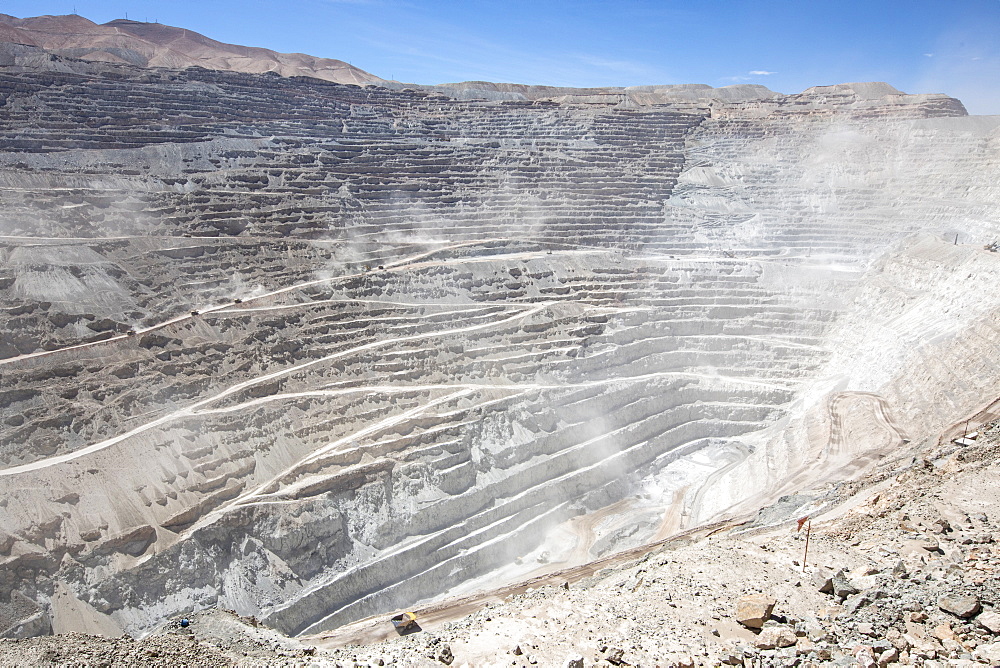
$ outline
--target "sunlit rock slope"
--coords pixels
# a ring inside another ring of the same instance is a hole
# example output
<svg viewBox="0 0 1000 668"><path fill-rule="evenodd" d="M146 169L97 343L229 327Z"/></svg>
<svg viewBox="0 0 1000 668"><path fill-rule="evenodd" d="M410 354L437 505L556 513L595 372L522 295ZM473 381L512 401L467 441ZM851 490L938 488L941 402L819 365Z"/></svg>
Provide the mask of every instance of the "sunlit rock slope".
<svg viewBox="0 0 1000 668"><path fill-rule="evenodd" d="M45 16L20 18L0 13L0 41L43 49L52 55L84 60L96 63L103 62L161 68L182 68L196 66L210 69L254 73L274 72L284 76L308 76L339 83L363 84L380 83L382 79L339 60L315 57L299 53L290 54L274 52L268 49L222 43L190 30L153 22L118 19L99 25L79 15Z"/></svg>
<svg viewBox="0 0 1000 668"><path fill-rule="evenodd" d="M15 636L86 627L144 632L175 612L216 605L255 615L288 634L315 631L492 579L587 559L664 535L795 479L808 486L826 474L800 465L830 441L821 428L831 391L866 391L890 403L858 399L855 412L883 411L848 453L898 443L878 430L894 414L918 413L925 396L898 383L912 358L876 354L905 321L877 336L857 334L869 317L882 322L904 311L944 274L958 276L970 257L984 286L997 270L984 246L997 231L997 119L967 117L960 103L944 96L906 96L883 84L829 86L794 94L592 98L457 101L438 92L341 85L310 79L203 70L153 70L43 58L29 47L10 47L0 87L0 627ZM947 332L973 331L989 342L991 309L944 291L927 296L924 313L952 310L953 329L929 327L906 346L948 346ZM911 265L919 280L883 294L870 292ZM957 413L980 400L969 390L947 407Z"/></svg>

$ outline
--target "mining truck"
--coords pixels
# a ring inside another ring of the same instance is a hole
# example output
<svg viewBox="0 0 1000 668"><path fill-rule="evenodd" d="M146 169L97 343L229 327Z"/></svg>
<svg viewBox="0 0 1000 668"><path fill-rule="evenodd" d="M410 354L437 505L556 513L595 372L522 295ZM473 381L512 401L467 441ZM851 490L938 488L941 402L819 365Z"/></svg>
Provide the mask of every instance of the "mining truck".
<svg viewBox="0 0 1000 668"><path fill-rule="evenodd" d="M401 632L409 630L416 626L416 615L412 612L405 612L391 618L390 620L397 631Z"/></svg>

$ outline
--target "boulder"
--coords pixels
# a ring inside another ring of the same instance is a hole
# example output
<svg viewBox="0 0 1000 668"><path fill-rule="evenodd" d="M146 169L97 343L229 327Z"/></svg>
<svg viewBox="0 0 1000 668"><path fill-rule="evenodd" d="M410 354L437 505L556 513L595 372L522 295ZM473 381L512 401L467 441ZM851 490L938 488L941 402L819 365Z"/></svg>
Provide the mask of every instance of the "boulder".
<svg viewBox="0 0 1000 668"><path fill-rule="evenodd" d="M966 649L962 643L957 640L951 639L945 639L940 641L945 650L953 655L961 654Z"/></svg>
<svg viewBox="0 0 1000 668"><path fill-rule="evenodd" d="M798 636L795 647L795 651L798 656L804 656L817 650L817 645L807 637Z"/></svg>
<svg viewBox="0 0 1000 668"><path fill-rule="evenodd" d="M867 592L849 596L844 602L843 606L845 611L849 615L853 615L861 608L869 604L872 601Z"/></svg>
<svg viewBox="0 0 1000 668"><path fill-rule="evenodd" d="M981 626L987 629L992 633L996 634L1000 633L1000 614L992 611L988 611L980 614L975 621Z"/></svg>
<svg viewBox="0 0 1000 668"><path fill-rule="evenodd" d="M789 647L794 646L798 640L797 636L792 629L780 626L764 628L753 642L754 646L759 649L766 650Z"/></svg>
<svg viewBox="0 0 1000 668"><path fill-rule="evenodd" d="M845 571L842 569L833 576L832 581L833 594L840 599L845 599L850 596L860 593L860 591L847 577Z"/></svg>
<svg viewBox="0 0 1000 668"><path fill-rule="evenodd" d="M878 664L881 668L885 668L891 663L897 662L899 658L899 651L895 648L890 648L880 653L877 659Z"/></svg>
<svg viewBox="0 0 1000 668"><path fill-rule="evenodd" d="M911 622L906 622L906 633L902 636L908 645L911 656L923 658L934 658L943 648L937 640L928 636L927 629L922 624Z"/></svg>
<svg viewBox="0 0 1000 668"><path fill-rule="evenodd" d="M925 550L928 552L940 552L940 544L938 540L932 537L926 537L926 538L916 541L915 544L918 548Z"/></svg>
<svg viewBox="0 0 1000 668"><path fill-rule="evenodd" d="M977 598L973 596L952 594L940 597L938 600L938 605L941 610L962 618L970 618L981 610L981 605Z"/></svg>
<svg viewBox="0 0 1000 668"><path fill-rule="evenodd" d="M774 598L761 594L754 594L741 597L736 603L735 620L747 628L760 629L770 617L776 602Z"/></svg>
<svg viewBox="0 0 1000 668"><path fill-rule="evenodd" d="M830 594L834 594L833 581L834 573L828 569L820 568L812 574L813 581L817 588L821 593Z"/></svg>
<svg viewBox="0 0 1000 668"><path fill-rule="evenodd" d="M624 650L620 648L609 648L604 658L609 663L613 665L621 665L625 663L624 656Z"/></svg>
<svg viewBox="0 0 1000 668"><path fill-rule="evenodd" d="M996 665L1000 664L1000 642L995 642L979 645L973 651L973 655L979 660L988 662L992 665Z"/></svg>
<svg viewBox="0 0 1000 668"><path fill-rule="evenodd" d="M865 668L874 668L878 665L872 648L867 646L858 646L852 649L851 654L856 661L858 666Z"/></svg>
<svg viewBox="0 0 1000 668"><path fill-rule="evenodd" d="M827 628L816 620L812 619L804 622L798 626L805 634L808 639L814 642L827 641L831 640L833 636Z"/></svg>
<svg viewBox="0 0 1000 668"><path fill-rule="evenodd" d="M935 627L932 631L932 635L936 638L943 641L946 640L957 640L957 636L949 623L944 623Z"/></svg>
<svg viewBox="0 0 1000 668"><path fill-rule="evenodd" d="M720 659L721 664L724 665L740 666L744 665L744 659L743 652L739 651L730 651L723 654Z"/></svg>
<svg viewBox="0 0 1000 668"><path fill-rule="evenodd" d="M934 533L939 534L943 534L951 532L953 529L951 525L947 520L943 518L939 518L933 522L931 529Z"/></svg>

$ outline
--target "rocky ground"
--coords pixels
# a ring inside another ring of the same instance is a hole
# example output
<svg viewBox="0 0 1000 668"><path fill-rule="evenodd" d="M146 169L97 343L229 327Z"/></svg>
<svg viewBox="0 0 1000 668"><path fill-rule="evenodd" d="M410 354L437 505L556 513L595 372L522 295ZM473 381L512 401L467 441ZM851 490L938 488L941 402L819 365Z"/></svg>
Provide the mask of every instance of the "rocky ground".
<svg viewBox="0 0 1000 668"><path fill-rule="evenodd" d="M707 666L912 665L935 666L1000 665L1000 596L997 499L1000 495L1000 423L992 421L962 445L929 441L885 459L858 481L834 484L808 506L796 506L795 497L786 497L747 522L723 522L658 544L637 558L611 559L586 578L578 570L552 576L505 598L498 595L469 614L468 598L434 605L435 616L416 609L422 631L369 644L347 644L372 628L391 635L387 616L359 622L329 634L290 639L229 612L211 611L194 615L184 630L173 620L143 640L105 638L80 634L0 641L0 665L137 665L438 666ZM803 511L811 513L810 544L804 567L805 529L797 531L796 517Z"/></svg>
<svg viewBox="0 0 1000 668"><path fill-rule="evenodd" d="M127 636L113 638L73 633L19 640L6 640L0 650L0 666L177 666L210 667L238 665L309 665L316 650L261 626L252 618L242 618L228 611L212 610L190 616L190 626L182 629L178 620L172 620L156 632L140 641Z"/></svg>

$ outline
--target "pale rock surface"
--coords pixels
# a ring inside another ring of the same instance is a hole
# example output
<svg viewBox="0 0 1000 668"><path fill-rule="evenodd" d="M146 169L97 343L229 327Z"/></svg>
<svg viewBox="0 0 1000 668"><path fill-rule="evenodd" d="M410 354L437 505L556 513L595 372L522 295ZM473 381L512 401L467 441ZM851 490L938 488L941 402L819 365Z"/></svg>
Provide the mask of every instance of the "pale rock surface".
<svg viewBox="0 0 1000 668"><path fill-rule="evenodd" d="M759 649L767 650L790 647L796 644L797 638L793 630L785 627L769 627L761 630L752 644ZM736 619L745 625L753 627L753 624L748 624L740 620L739 613Z"/></svg>
<svg viewBox="0 0 1000 668"><path fill-rule="evenodd" d="M285 54L258 47L249 47L222 43L189 30L160 24L123 19L114 20L104 24L96 24L78 15L32 17L21 19L0 13L0 35L2 41L39 47L55 54L99 62L179 69L196 66L212 69L252 73L274 72L283 76L308 76L339 83L368 84L383 82L381 78L365 72L342 61L299 54Z"/></svg>
<svg viewBox="0 0 1000 668"><path fill-rule="evenodd" d="M560 664L578 650L542 639L575 604L601 619L604 641L571 624L596 657L601 642L647 663L670 646L721 657L703 631L751 646L730 610L749 582L779 599L781 615L812 615L841 649L863 635L847 622L883 627L875 611L927 615L915 628L892 628L933 652L949 652L922 627L944 612L919 608L956 588L990 586L994 527L986 523L1000 498L980 444L996 415L1000 258L987 247L996 240L998 119L966 117L960 102L942 95L905 96L882 85L843 85L783 96L764 90L655 87L636 91L539 91L533 99L452 99L435 91L352 86L227 70L143 70L108 59L93 64L28 46L2 49L0 139L0 480L0 633L14 637L70 628L142 635L196 609L230 608L292 634L323 634L360 619L574 568L705 524L772 533L777 548L755 544L746 563L711 542L689 547L685 564L720 563L695 574L671 562L594 576L588 591L543 592L508 602L515 622L455 630L442 640L459 662L506 656L509 640ZM820 566L847 571L860 591L842 607L792 570L802 536L785 535L783 522L810 514ZM889 494L893 478L940 488L940 500ZM668 591L680 617L658 635L663 618L630 616L634 600L660 615ZM843 539L873 541L837 550L817 531L824 522ZM913 526L905 531L887 509L908 511ZM962 538L932 528L944 515ZM871 495L850 496L862 479Z"/></svg>
<svg viewBox="0 0 1000 668"><path fill-rule="evenodd" d="M764 594L752 594L738 599L735 611L735 620L748 628L760 629L770 617L776 603L774 598Z"/></svg>
<svg viewBox="0 0 1000 668"><path fill-rule="evenodd" d="M982 609L978 599L974 596L962 595L946 595L938 599L938 605L941 609L958 617L965 618L971 617L975 615Z"/></svg>
<svg viewBox="0 0 1000 668"><path fill-rule="evenodd" d="M973 651L974 656L977 658L987 662L991 665L995 665L1000 664L1000 642L995 642L977 646Z"/></svg>
<svg viewBox="0 0 1000 668"><path fill-rule="evenodd" d="M993 611L987 611L978 615L975 621L982 626L995 634L1000 634L1000 614Z"/></svg>

